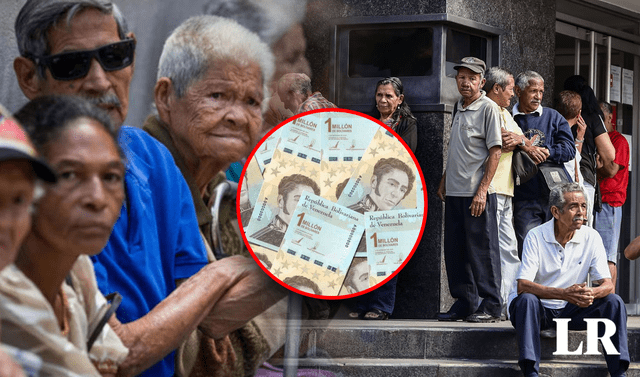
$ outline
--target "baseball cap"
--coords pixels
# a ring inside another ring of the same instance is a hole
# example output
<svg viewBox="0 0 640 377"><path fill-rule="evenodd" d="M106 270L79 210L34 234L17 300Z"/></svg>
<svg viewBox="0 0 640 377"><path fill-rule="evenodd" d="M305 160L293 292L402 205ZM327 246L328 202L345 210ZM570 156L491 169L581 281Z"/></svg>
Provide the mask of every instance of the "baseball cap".
<svg viewBox="0 0 640 377"><path fill-rule="evenodd" d="M0 162L5 161L23 159L30 162L37 177L48 182L56 182L57 178L54 172L45 162L38 158L36 151L23 128L18 124L16 120L8 115L9 113L0 105Z"/></svg>
<svg viewBox="0 0 640 377"><path fill-rule="evenodd" d="M460 63L452 67L456 70L462 67L467 68L476 73L484 74L486 69L486 65L484 61L478 58L474 57L465 57L461 59Z"/></svg>

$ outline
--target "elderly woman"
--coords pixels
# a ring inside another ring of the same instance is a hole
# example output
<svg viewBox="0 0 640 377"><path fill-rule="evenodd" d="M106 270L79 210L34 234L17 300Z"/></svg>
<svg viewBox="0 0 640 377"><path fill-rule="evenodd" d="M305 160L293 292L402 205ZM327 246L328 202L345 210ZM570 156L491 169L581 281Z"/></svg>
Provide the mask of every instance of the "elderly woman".
<svg viewBox="0 0 640 377"><path fill-rule="evenodd" d="M417 146L417 122L405 100L403 85L398 77L389 77L378 81L376 86L375 95L376 106L372 116L376 117L396 132L407 144L413 152ZM397 276L373 291L355 299L355 310L349 313L350 318L358 318L370 320L386 320L392 314L395 304Z"/></svg>
<svg viewBox="0 0 640 377"><path fill-rule="evenodd" d="M415 152L417 145L417 122L405 100L403 85L399 78L395 77L389 77L379 81L376 86L375 95L375 107L372 116L378 119L389 126L393 130L405 141L411 150Z"/></svg>
<svg viewBox="0 0 640 377"><path fill-rule="evenodd" d="M56 180L53 171L36 157L35 149L24 131L8 114L9 113L0 105L0 271L13 262L19 249L31 226L31 214L37 179L52 182ZM22 369L15 361L0 348L0 377L24 377Z"/></svg>
<svg viewBox="0 0 640 377"><path fill-rule="evenodd" d="M210 261L230 255L248 255L239 232L235 210L235 186L226 180L223 171L233 162L246 158L259 140L267 87L274 70L273 57L267 45L254 34L232 20L214 16L198 16L187 20L171 33L164 46L159 63L158 79L155 88L155 102L158 114L148 117L143 128L166 146L173 156L191 190L202 235L211 251ZM233 345L233 349L227 350L231 358L212 363L200 357L185 364L195 364L192 374L220 375L224 369L228 375L251 374L266 358L281 346L284 337L277 331L259 329L266 313L220 341L203 336L199 346L201 355L220 355L224 352L214 352L216 348ZM287 305L283 302L268 311L283 319ZM189 374L191 367L185 367L180 374Z"/></svg>
<svg viewBox="0 0 640 377"><path fill-rule="evenodd" d="M128 351L112 329L102 321L107 302L98 290L90 256L99 253L108 240L113 225L119 216L124 194L123 178L125 169L108 115L82 99L67 97L42 97L29 103L16 114L16 118L23 124L43 156L58 173L57 183L47 185L42 196L38 201L31 231L26 237L15 263L0 274L0 311L3 323L2 341L21 349L26 349L38 354L46 364L43 371L55 375L65 375L64 370L84 375L112 375L118 372L118 365L127 357Z"/></svg>

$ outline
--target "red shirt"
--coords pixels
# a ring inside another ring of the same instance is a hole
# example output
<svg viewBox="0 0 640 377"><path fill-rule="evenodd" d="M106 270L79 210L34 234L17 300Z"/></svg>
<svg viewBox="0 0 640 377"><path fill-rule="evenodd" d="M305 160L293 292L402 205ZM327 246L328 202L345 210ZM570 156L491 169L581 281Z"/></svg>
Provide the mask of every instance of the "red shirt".
<svg viewBox="0 0 640 377"><path fill-rule="evenodd" d="M614 177L604 179L600 184L602 196L602 202L610 205L614 207L619 207L623 205L626 199L627 188L629 173L628 167L629 161L629 146L627 141L623 135L614 130L608 133L616 152L614 162L622 167L615 175Z"/></svg>

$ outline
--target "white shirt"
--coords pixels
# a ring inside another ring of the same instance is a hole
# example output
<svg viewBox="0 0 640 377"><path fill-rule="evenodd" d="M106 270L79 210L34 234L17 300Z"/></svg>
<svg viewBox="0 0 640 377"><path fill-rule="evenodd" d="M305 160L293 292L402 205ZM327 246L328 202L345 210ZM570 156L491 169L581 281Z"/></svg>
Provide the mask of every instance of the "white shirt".
<svg viewBox="0 0 640 377"><path fill-rule="evenodd" d="M520 111L519 108L519 102L515 104L512 110L513 117L515 118L516 115L526 115L526 113ZM530 113L538 113L539 116L541 116L543 112L543 106L541 105L539 105L537 109Z"/></svg>
<svg viewBox="0 0 640 377"><path fill-rule="evenodd" d="M564 248L557 242L554 233L554 226L555 218L545 223L529 231L524 241L521 265L513 288L509 296L509 306L517 294L517 279L528 280L547 287L566 288L574 284L579 284L587 281L587 274L591 274L592 281L610 277L606 254L601 237L596 230L587 226L583 226L575 232L573 238L567 242ZM541 299L543 306L552 309L562 309L568 303L564 300L552 299Z"/></svg>

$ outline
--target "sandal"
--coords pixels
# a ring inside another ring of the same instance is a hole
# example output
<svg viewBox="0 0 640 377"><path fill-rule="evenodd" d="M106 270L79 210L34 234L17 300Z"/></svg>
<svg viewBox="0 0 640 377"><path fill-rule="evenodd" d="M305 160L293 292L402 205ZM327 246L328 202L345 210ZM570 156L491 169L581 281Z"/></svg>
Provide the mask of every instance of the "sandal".
<svg viewBox="0 0 640 377"><path fill-rule="evenodd" d="M353 311L348 314L348 317L351 319L362 319L363 315L364 314L356 311Z"/></svg>
<svg viewBox="0 0 640 377"><path fill-rule="evenodd" d="M378 309L372 309L364 315L364 319L367 320L385 320L389 318L389 313L383 312L382 310Z"/></svg>

